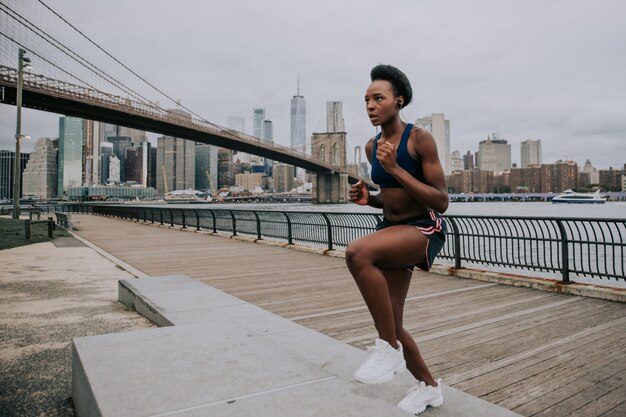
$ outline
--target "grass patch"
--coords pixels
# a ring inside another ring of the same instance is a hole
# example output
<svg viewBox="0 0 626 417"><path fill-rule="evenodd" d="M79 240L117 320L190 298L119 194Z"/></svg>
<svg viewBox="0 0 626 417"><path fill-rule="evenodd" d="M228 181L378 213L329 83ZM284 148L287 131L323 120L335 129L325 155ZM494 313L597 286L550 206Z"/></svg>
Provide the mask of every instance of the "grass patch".
<svg viewBox="0 0 626 417"><path fill-rule="evenodd" d="M32 225L31 240L25 240L25 220L6 218L0 218L0 250L22 246L37 243L46 242L52 240L48 236L48 227L47 223L36 223ZM54 232L54 238L64 236L72 236L66 231L58 227Z"/></svg>

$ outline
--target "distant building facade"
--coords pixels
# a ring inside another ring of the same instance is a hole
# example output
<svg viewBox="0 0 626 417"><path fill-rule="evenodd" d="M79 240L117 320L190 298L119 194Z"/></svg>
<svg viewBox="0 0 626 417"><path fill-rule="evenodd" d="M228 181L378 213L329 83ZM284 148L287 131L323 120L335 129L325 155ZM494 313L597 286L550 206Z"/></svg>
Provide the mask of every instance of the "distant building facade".
<svg viewBox="0 0 626 417"><path fill-rule="evenodd" d="M529 193L559 193L569 189L576 189L578 186L578 167L575 161L562 161L560 160L553 164L532 165L526 168L512 168L510 171L510 184L511 192L518 193L528 192Z"/></svg>
<svg viewBox="0 0 626 417"><path fill-rule="evenodd" d="M541 140L527 140L521 142L521 168L525 168L531 165L540 165L542 162L542 149Z"/></svg>
<svg viewBox="0 0 626 417"><path fill-rule="evenodd" d="M306 102L304 97L300 93L299 84L298 86L298 90L296 95L291 100L291 133L290 140L291 148L303 153L307 154L306 139Z"/></svg>
<svg viewBox="0 0 626 417"><path fill-rule="evenodd" d="M77 187L82 185L83 181L83 148L84 142L83 119L74 117L64 116L59 119L58 166L58 178L57 193L61 197L69 187Z"/></svg>
<svg viewBox="0 0 626 417"><path fill-rule="evenodd" d="M463 155L463 169L466 170L470 170L474 169L475 165L474 164L474 156L468 149L467 154Z"/></svg>
<svg viewBox="0 0 626 417"><path fill-rule="evenodd" d="M39 138L36 143L33 150L30 155L28 163L22 174L22 195L26 197L31 197L35 199L49 199L57 196L57 162L58 140L54 140L49 138Z"/></svg>
<svg viewBox="0 0 626 417"><path fill-rule="evenodd" d="M266 118L265 113L265 108L253 108L253 135L260 139L264 139L264 127L263 123Z"/></svg>
<svg viewBox="0 0 626 417"><path fill-rule="evenodd" d="M215 146L201 143L196 143L195 157L196 159L195 165L196 189L201 190L208 190L214 192L218 184L218 152L219 148Z"/></svg>
<svg viewBox="0 0 626 417"><path fill-rule="evenodd" d="M101 160L100 155L101 130L100 122L89 120L83 120L83 127L84 143L82 167L83 169L83 185L90 186L101 184L100 176L101 172L100 165Z"/></svg>
<svg viewBox="0 0 626 417"><path fill-rule="evenodd" d="M460 171L464 169L464 162L463 158L458 150L456 150L452 152L451 157L451 172Z"/></svg>
<svg viewBox="0 0 626 417"><path fill-rule="evenodd" d="M157 137L157 171L156 180L158 193L162 194L176 190L195 189L195 142L188 140L167 136ZM181 110L176 109L169 111L189 121L192 115Z"/></svg>
<svg viewBox="0 0 626 417"><path fill-rule="evenodd" d="M257 188L262 188L264 173L243 173L241 174L235 174L235 185L241 188L246 191L253 191Z"/></svg>
<svg viewBox="0 0 626 417"><path fill-rule="evenodd" d="M14 165L15 151L1 150L0 153L0 199L13 199L14 185ZM21 174L22 174L29 160L29 153L20 153L20 164ZM23 175L20 176L20 190L23 191ZM22 191L21 195L24 195Z"/></svg>
<svg viewBox="0 0 626 417"><path fill-rule="evenodd" d="M450 141L450 124L449 120L445 119L445 114L441 113L434 113L430 116L419 118L415 121L415 126L428 130L434 137L437 147L439 159L446 175L450 175L452 167L451 164Z"/></svg>
<svg viewBox="0 0 626 417"><path fill-rule="evenodd" d="M294 177L295 175L294 168L292 165L281 163L274 163L274 191L278 193L283 192L287 192L291 191L294 187Z"/></svg>
<svg viewBox="0 0 626 417"><path fill-rule="evenodd" d="M479 150L477 154L477 166L480 171L492 171L497 174L500 174L511 169L511 146L505 139L493 139L489 137L485 140L479 142ZM493 136L499 137L496 132Z"/></svg>

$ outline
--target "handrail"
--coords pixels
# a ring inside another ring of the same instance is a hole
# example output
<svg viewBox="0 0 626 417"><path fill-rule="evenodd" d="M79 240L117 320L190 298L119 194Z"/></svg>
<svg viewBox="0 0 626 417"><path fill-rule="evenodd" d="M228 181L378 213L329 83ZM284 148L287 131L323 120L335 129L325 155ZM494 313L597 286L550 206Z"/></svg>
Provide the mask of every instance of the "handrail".
<svg viewBox="0 0 626 417"><path fill-rule="evenodd" d="M447 240L438 258L451 260L457 269L469 263L490 265L507 268L534 270L560 274L562 282L568 284L575 277L590 277L605 279L625 280L626 219L559 218L459 215L444 215L448 223ZM169 214L171 225L183 226L186 213L195 213L198 219L196 228L216 232L226 232L232 235L248 235L257 239L277 240L293 244L315 245L330 250L346 247L353 240L374 231L377 223L381 218L380 214L370 213L342 213L210 208L185 208L151 207L152 211L160 211L160 219ZM93 214L135 219L140 217L134 213L144 209L140 206L120 205L75 204L87 208Z"/></svg>

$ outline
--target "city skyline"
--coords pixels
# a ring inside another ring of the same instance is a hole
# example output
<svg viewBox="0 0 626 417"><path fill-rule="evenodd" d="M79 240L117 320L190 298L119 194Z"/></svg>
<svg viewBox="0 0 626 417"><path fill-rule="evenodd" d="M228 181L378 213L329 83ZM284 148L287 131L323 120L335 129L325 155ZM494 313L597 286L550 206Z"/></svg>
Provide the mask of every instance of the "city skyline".
<svg viewBox="0 0 626 417"><path fill-rule="evenodd" d="M617 52L626 36L626 30L618 18L626 12L626 5L617 1L523 2L489 2L424 4L406 1L396 2L404 12L398 15L398 22L373 33L370 29L376 20L375 1L359 2L357 14L353 3L337 5L327 0L301 9L288 2L213 6L192 2L175 14L163 13L168 3L138 1L121 6L52 0L48 4L136 71L210 121L225 126L228 115L248 115L260 102L272 117L275 143L290 146L290 102L300 73L300 94L307 98L307 143L312 133L325 131L326 101L342 101L349 148L363 144L376 133L366 117L362 96L369 82L369 68L381 62L396 65L409 76L415 93L414 102L402 112L408 122L436 113L444 113L450 121L450 151L477 152L478 142L496 130L512 145L512 162L521 163L519 143L528 140L542 140L542 160L570 159L582 166L588 158L597 168L622 167L626 153L626 120L621 109L626 108L626 58ZM23 150L30 153L38 137L56 137L58 115L24 109L22 131L33 139L23 141ZM14 149L15 107L2 105L0 109L0 149ZM337 31L316 32L315 37L297 29L322 23L337 24ZM174 34L159 30L170 18L178 29ZM122 32L111 31L106 22L113 20L126 28ZM212 25L199 24L206 15L215 16ZM257 48L252 41L259 32L258 40L270 48ZM261 61L264 65L254 69L249 62ZM234 20L242 30L230 31ZM396 26L407 28L399 37ZM417 15L421 25L411 24ZM162 103L162 107L174 107L173 103ZM149 134L152 142L160 135ZM37 57L32 57L36 73Z"/></svg>

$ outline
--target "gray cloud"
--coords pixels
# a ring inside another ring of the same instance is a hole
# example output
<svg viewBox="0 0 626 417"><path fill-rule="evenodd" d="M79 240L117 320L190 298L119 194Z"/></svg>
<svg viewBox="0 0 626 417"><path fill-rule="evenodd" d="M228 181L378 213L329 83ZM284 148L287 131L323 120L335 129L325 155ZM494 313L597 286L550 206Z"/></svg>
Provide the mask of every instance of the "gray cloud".
<svg viewBox="0 0 626 417"><path fill-rule="evenodd" d="M143 76L209 120L224 125L228 115L244 116L250 132L253 107L266 107L278 144L289 145L289 101L296 91L297 76L300 72L301 90L307 101L307 135L325 129L325 103L329 100L342 100L350 146L362 144L375 133L365 115L362 96L369 82L369 69L380 62L394 64L407 73L415 89L415 102L403 112L409 121L434 112L444 112L451 122L451 147L462 152L478 150L478 142L496 130L512 144L514 162L519 159L519 141L542 138L545 162L567 157L582 163L588 158L598 167L621 166L626 160L626 56L622 53L626 32L622 19L626 11L626 3L616 0L498 1L444 1L432 2L405 0L388 2L323 0L307 3L285 1L256 2L239 0L210 2L190 1L175 3L169 1L85 2L77 0L47 0L49 4ZM73 43L94 61L167 107L174 106L137 83L70 34L59 32L64 42ZM58 116L25 110L24 131L36 136L57 136ZM15 108L0 105L0 148L13 148ZM43 19L43 11L32 1L28 9Z"/></svg>

